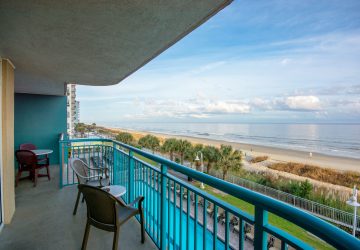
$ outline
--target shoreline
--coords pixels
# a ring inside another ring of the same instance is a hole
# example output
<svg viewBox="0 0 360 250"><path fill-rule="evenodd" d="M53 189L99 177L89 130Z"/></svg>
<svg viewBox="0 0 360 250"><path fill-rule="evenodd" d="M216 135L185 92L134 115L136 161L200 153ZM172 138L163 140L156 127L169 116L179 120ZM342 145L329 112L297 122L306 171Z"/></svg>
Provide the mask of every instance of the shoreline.
<svg viewBox="0 0 360 250"><path fill-rule="evenodd" d="M308 152L292 149L284 149L275 147L250 144L246 143L236 142L206 138L202 138L191 136L173 135L155 132L143 131L139 131L127 129L108 127L103 127L116 132L127 132L133 134L136 139L138 139L147 134L151 134L158 137L162 140L169 138L186 139L194 144L200 143L206 145L210 145L219 147L222 144L230 145L235 149L241 150L243 152L248 155L256 156L267 155L271 160L279 162L293 162L313 165L325 168L329 168L341 171L353 171L360 172L360 159L338 156L334 156L318 153L312 153L312 157L310 157Z"/></svg>

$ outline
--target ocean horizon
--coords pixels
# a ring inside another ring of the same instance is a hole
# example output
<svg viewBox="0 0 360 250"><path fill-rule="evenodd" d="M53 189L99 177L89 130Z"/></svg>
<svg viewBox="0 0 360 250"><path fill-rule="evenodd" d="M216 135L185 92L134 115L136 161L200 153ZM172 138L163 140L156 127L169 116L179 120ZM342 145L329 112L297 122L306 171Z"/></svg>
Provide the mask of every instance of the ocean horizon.
<svg viewBox="0 0 360 250"><path fill-rule="evenodd" d="M188 136L201 138L256 145L310 152L319 153L328 155L360 159L360 124L314 124L292 123L196 123L181 123L169 122L165 123L153 122L145 123L108 123L103 125L137 131L160 133L171 135Z"/></svg>

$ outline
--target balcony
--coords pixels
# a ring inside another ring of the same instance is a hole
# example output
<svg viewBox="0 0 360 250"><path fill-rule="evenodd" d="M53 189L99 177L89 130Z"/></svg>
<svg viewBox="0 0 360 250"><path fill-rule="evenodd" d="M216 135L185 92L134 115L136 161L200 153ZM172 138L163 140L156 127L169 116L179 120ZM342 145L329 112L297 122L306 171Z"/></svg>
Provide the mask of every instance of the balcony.
<svg viewBox="0 0 360 250"><path fill-rule="evenodd" d="M73 208L76 197L77 190L75 185L59 189L59 170L58 166L52 166L51 171L52 180L48 182L47 178L39 178L38 186L34 189L32 181L21 181L19 186L16 190L16 198L17 208L12 222L9 226L5 227L0 235L0 249L80 249L86 221L86 203L80 203L78 211L74 217L72 214ZM119 249L156 249L155 245L149 237L147 237L145 243L141 245L140 238L140 226L136 219L132 219L122 226L119 241ZM111 249L113 234L92 227L91 230L87 249Z"/></svg>
<svg viewBox="0 0 360 250"><path fill-rule="evenodd" d="M154 247L165 249L265 249L272 246L276 249L311 249L315 247L327 249L334 247L340 249L359 249L360 241L338 228L318 218L292 206L271 198L230 183L185 167L155 155L109 139L73 139L60 141L60 186L65 188L58 192L72 188L76 181L75 176L67 164L70 157L77 157L82 159L92 166L107 167L110 171L112 183L125 186L128 192L122 197L125 203L142 194L145 198L144 204L145 226L146 232L154 243ZM197 187L198 182L203 182L208 186L246 202L254 208L254 214L249 214ZM315 241L320 242L320 247L311 243L302 241L292 235L292 231L295 227L307 232ZM294 224L285 231L272 225L268 219L270 214ZM191 177L195 182L188 182L186 176ZM234 218L239 222L235 225L231 223Z"/></svg>

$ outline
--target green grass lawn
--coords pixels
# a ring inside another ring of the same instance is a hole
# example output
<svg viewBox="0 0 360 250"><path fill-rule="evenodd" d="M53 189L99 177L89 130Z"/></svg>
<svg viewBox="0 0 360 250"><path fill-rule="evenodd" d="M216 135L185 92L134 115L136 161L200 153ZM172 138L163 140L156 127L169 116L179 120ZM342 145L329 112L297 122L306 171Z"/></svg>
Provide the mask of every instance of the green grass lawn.
<svg viewBox="0 0 360 250"><path fill-rule="evenodd" d="M139 159L155 167L158 166L158 163L147 158L142 156L143 155L140 155L136 153L134 153L134 156Z"/></svg>
<svg viewBox="0 0 360 250"><path fill-rule="evenodd" d="M287 232L317 249L335 249L323 241L307 233L307 231L286 220L279 217L273 214L269 213L269 223ZM228 203L237 207L243 211L248 213L254 215L254 207L253 205L232 196L231 195L221 194L214 192L214 189L210 187L206 187L205 190L209 193L218 198L223 200Z"/></svg>

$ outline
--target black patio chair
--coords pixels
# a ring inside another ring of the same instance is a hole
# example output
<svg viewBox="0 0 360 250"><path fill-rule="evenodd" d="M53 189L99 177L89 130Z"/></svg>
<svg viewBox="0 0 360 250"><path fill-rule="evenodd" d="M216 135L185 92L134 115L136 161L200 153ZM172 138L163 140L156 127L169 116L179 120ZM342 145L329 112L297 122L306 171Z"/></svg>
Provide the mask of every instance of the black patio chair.
<svg viewBox="0 0 360 250"><path fill-rule="evenodd" d="M138 215L140 216L141 232L141 243L145 243L144 218L142 204L144 197L140 196L128 205L127 205L120 199L118 199L106 191L100 188L82 184L78 184L79 191L84 195L87 206L87 221L81 249L84 250L86 249L90 228L92 226L110 232L114 232L113 245L112 249L114 250L118 249L118 242L120 226L127 222L131 217ZM138 207L134 207L136 203Z"/></svg>

